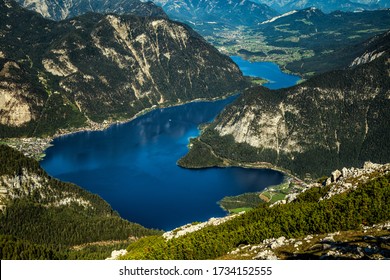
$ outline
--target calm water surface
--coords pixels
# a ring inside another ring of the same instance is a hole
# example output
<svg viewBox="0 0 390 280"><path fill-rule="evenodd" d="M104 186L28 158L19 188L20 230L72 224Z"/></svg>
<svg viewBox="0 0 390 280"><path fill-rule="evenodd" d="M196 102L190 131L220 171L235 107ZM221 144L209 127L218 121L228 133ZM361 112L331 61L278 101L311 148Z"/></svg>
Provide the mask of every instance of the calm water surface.
<svg viewBox="0 0 390 280"><path fill-rule="evenodd" d="M232 60L239 66L244 75L255 77L260 77L269 81L268 83L263 84L263 86L273 89L285 88L290 87L294 85L301 79L299 76L288 74L281 72L280 67L276 64L272 62L251 62L244 59L238 56L231 56Z"/></svg>
<svg viewBox="0 0 390 280"><path fill-rule="evenodd" d="M259 191L270 185L279 184L284 178L280 172L264 169L222 168L213 168L198 170L190 170L181 168L176 165L177 160L186 154L189 138L199 135L198 125L212 120L225 106L233 101L235 96L227 99L213 102L197 102L169 108L155 110L126 124L115 125L104 131L90 132L82 132L57 138L53 142L54 146L47 149L45 158L41 163L42 167L51 175L62 180L72 182L104 198L122 217L149 227L167 230L195 221L204 221L212 217L219 217L227 214L216 203L225 196L236 195L247 192ZM246 75L248 70L242 69ZM269 67L267 62L264 66Z"/></svg>

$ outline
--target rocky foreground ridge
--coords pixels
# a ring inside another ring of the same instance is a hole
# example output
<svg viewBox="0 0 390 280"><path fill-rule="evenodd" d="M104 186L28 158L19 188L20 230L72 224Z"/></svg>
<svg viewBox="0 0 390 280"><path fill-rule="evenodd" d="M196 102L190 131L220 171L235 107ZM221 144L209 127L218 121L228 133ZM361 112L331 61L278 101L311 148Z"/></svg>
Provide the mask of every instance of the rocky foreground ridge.
<svg viewBox="0 0 390 280"><path fill-rule="evenodd" d="M329 217L320 217L323 214L307 211L307 209L313 207L314 211L324 211L328 207L339 207L336 203L345 204L339 200L363 191L367 188L372 188L372 182L381 182L382 178L389 178L390 172L390 164L375 164L367 161L362 168L344 168L333 172L329 178L323 180L323 184L317 183L308 184L300 193L291 194L284 200L246 212L221 218L212 218L206 222L189 224L163 234L162 238L158 239L157 248L166 248L165 250L181 251L176 246L190 242L188 246L192 245L202 247L208 247L202 242L210 242L217 246L214 240L222 236L227 244L231 234L240 245L218 257L224 259L330 259L334 258L361 259L381 259L390 257L389 225L388 214L384 221L374 224L364 224L368 221L363 220L359 225L346 227L342 226L336 227L344 230L328 231L323 228L333 228L329 219L339 219L329 212ZM142 245L129 245L128 251L114 252L113 257L124 258L139 258L138 248L142 250ZM268 219L274 229L278 231L282 228L291 236L267 232L271 226L263 228L251 233L254 225ZM309 234L291 234L296 227L303 228L312 223L316 224L317 231L313 231ZM350 209L345 205L345 209L335 211L342 215L347 216L364 210L352 208ZM247 240L257 240L252 235L276 235L275 237L263 239L260 243L252 243ZM282 213L270 219L267 212L277 211ZM164 258L162 253L155 255L151 254L152 258ZM144 242L148 248L153 248L153 243ZM294 208L299 210L293 214L287 214ZM383 198L383 203L387 203L389 196ZM378 214L387 210L378 208ZM192 255L181 252L186 258ZM347 221L347 219L340 223L349 223L354 219ZM296 217L298 213L306 216ZM173 258L167 252L167 258ZM389 185L383 185L387 190ZM151 252L160 250L155 248ZM261 214L255 213L262 210ZM346 213L336 211L346 211ZM352 199L349 203L353 204Z"/></svg>
<svg viewBox="0 0 390 280"><path fill-rule="evenodd" d="M374 178L380 174L384 175L390 173L390 164L377 164L369 162L365 162L362 168L342 168L342 171L336 170L324 181L324 186L319 183L305 184L305 187L298 192L289 194L282 200L280 200L270 205L270 207L274 207L274 206L293 202L300 194L312 188L324 187L328 187L327 191L319 200L329 199L336 194L341 194L350 191L356 190L360 184L363 184ZM208 226L217 226L225 222L235 218L244 213L242 212L237 214L233 214L222 218L211 218L205 222L188 224L164 233L163 237L168 240L173 238L177 238L186 234L197 231Z"/></svg>
<svg viewBox="0 0 390 280"><path fill-rule="evenodd" d="M320 197L318 201L329 199L335 195L344 193L350 191L356 190L360 184L367 183L369 180L378 176L378 174L384 175L390 173L390 164L378 164L370 162L365 162L362 168L353 168L355 167L348 168L344 167L340 172L340 170L336 170L331 173L331 176L326 179L322 183L317 183L305 184L303 188L298 192L293 193L289 194L282 200L280 200L271 205L271 207L276 205L289 203L295 200L300 194L305 192L313 188L318 188L327 187L327 190L322 197Z"/></svg>
<svg viewBox="0 0 390 280"><path fill-rule="evenodd" d="M356 190L360 184L366 183L370 180L381 175L390 174L390 164L377 164L370 162L365 162L362 168L342 168L342 171L336 170L332 172L330 177L325 180L323 185L319 183L305 184L305 187L298 192L289 194L282 200L280 200L270 205L270 207L274 207L274 206L293 202L298 196L312 188L323 188L328 187L326 192L318 201L328 199L337 194L341 194L350 191ZM221 218L212 218L205 222L193 224L189 224L165 233L162 235L167 239L176 238L201 229L207 226L216 226L235 218L244 213L234 214Z"/></svg>
<svg viewBox="0 0 390 280"><path fill-rule="evenodd" d="M272 260L289 258L294 259L316 258L323 259L386 259L390 258L390 221L370 226L361 226L358 230L350 231L340 231L332 233L308 235L304 237L287 239L285 236L263 240L262 244L241 246L235 250L228 253L227 258ZM322 185L318 183L309 184L301 193L305 192L311 188L327 188L326 192L318 201L329 199L335 195L356 190L359 186L379 176L390 174L390 164L378 164L367 162L360 168L342 168L342 170L336 170L325 180ZM300 193L295 193L287 196L286 199L274 203L271 207L281 204L291 203L298 197Z"/></svg>
<svg viewBox="0 0 390 280"><path fill-rule="evenodd" d="M261 244L241 246L227 254L226 259L242 259L265 260L290 259L370 259L381 260L390 258L390 222L378 224L371 226L362 226L360 229L352 231L341 231L325 234L316 234L310 235L300 238L292 238L288 239L283 236L278 238L266 239Z"/></svg>

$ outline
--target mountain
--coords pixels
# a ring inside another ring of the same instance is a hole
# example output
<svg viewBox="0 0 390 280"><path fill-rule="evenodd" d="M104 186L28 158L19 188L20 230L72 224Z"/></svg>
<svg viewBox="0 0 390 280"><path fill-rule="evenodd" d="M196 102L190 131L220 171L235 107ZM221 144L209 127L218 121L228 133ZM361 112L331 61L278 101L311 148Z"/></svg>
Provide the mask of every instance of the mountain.
<svg viewBox="0 0 390 280"><path fill-rule="evenodd" d="M287 54L276 58L289 70L296 73L300 73L304 75L308 73L320 73L332 70L342 69L348 66L351 62L362 50L362 43L375 35L380 34L388 30L390 25L390 10L366 11L355 13L338 11L327 14L316 8L307 9L296 11L274 18L262 24L256 29L252 30L252 36L262 36L270 51L265 53L273 58L272 53L276 48L281 52ZM292 60L291 57L297 57Z"/></svg>
<svg viewBox="0 0 390 280"><path fill-rule="evenodd" d="M351 62L350 67L352 67L370 62L381 56L390 50L390 42L389 38L390 34L390 30L384 34L375 36L367 41L360 45L354 48L359 50L359 55ZM357 53L356 50L352 53Z"/></svg>
<svg viewBox="0 0 390 280"><path fill-rule="evenodd" d="M294 87L275 91L271 91L264 88L251 89L247 91L221 113L216 120L205 128L200 137L192 140L190 152L179 161L180 165L193 168L220 165L235 165L248 164L258 166L272 166L288 170L302 178L309 174L314 178L330 173L332 169L344 166L357 166L367 159L376 162L389 162L390 158L389 132L390 116L390 73L389 68L390 51L389 47L390 33L388 32L375 38L366 48L367 52L356 59L355 67L346 70L334 71L318 75Z"/></svg>
<svg viewBox="0 0 390 280"><path fill-rule="evenodd" d="M196 26L197 30L211 43L223 53L230 55L240 55L254 61L274 61L283 68L307 78L315 74L347 67L362 50L362 43L374 36L387 31L390 25L390 10L383 10L352 12L336 11L328 14L315 7L299 10L294 10L267 20L256 26L232 29L214 26Z"/></svg>
<svg viewBox="0 0 390 280"><path fill-rule="evenodd" d="M373 36L371 32L375 32L375 29L381 30L380 34L388 30L390 25L390 10L366 11L357 13L343 12L338 11L327 14L316 8L309 8L302 10L296 11L276 17L268 21L264 22L256 30L261 33L266 37L266 41L274 46L295 47L299 47L302 49L312 49L317 52L328 51L352 42L360 42Z"/></svg>
<svg viewBox="0 0 390 280"><path fill-rule="evenodd" d="M242 25L251 26L261 23L261 22L277 15L277 13L266 5L254 3L253 1L243 0L172 0L154 0L154 3L161 6L170 17L179 21L191 23L195 25L211 24L218 25L222 24L231 27Z"/></svg>
<svg viewBox="0 0 390 280"><path fill-rule="evenodd" d="M35 244L57 248L62 245L62 257L64 257L66 249L71 246L95 242L122 240L128 242L132 239L136 239L142 236L159 234L159 231L147 229L138 224L132 223L123 219L102 199L98 196L88 192L73 184L61 182L51 177L40 167L38 162L7 146L0 145L0 235L0 256L8 256L2 240L4 236L12 236L11 240L7 237L8 241L16 240L23 240L29 242L29 247ZM53 258L49 256L34 256L34 258ZM26 258L22 253L15 258ZM18 247L10 250L22 249Z"/></svg>
<svg viewBox="0 0 390 280"><path fill-rule="evenodd" d="M335 11L356 11L378 9L381 7L386 7L386 4L375 3L378 1L371 1L371 3L365 3L357 1L347 0L254 0L255 2L265 4L271 7L281 13L285 13L294 10L298 10L313 7L320 9L327 13Z"/></svg>
<svg viewBox="0 0 390 280"><path fill-rule="evenodd" d="M387 0L352 0L352 2L357 3L369 5L376 5L382 8L389 8L390 6L390 2Z"/></svg>
<svg viewBox="0 0 390 280"><path fill-rule="evenodd" d="M142 111L157 106L165 106L194 100L200 98L218 98L241 89L247 85L240 70L229 57L222 55L191 29L185 25L161 18L141 17L130 15L119 16L114 14L103 15L91 13L67 20L57 22L45 19L37 13L26 10L9 0L0 0L0 31L3 35L0 39L0 90L3 98L0 103L0 137L52 134L59 130L130 119Z"/></svg>
<svg viewBox="0 0 390 280"><path fill-rule="evenodd" d="M155 5L151 1L144 3L138 0L111 0L107 1L103 0L63 0L59 1L43 0L15 0L21 5L30 10L35 11L41 14L46 18L56 20L61 20L70 18L87 13L88 12L102 13L131 14L141 16L166 17L166 15L161 8Z"/></svg>

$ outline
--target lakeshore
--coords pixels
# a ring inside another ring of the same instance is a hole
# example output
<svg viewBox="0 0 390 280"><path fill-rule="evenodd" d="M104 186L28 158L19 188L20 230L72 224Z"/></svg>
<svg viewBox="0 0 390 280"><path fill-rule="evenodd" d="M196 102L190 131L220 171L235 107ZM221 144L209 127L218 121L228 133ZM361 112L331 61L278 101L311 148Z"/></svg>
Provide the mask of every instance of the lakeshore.
<svg viewBox="0 0 390 280"><path fill-rule="evenodd" d="M85 126L66 129L59 129L54 135L45 137L31 137L9 138L0 138L0 144L5 144L21 152L26 156L34 159L40 161L44 158L46 149L52 146L53 140L60 137L67 136L77 133L87 132L102 131L106 130L114 125L119 125L128 123L154 110L155 110L179 106L195 102L211 102L225 99L234 96L238 96L239 92L232 92L218 98L200 98L192 100L192 101L175 103L171 104L155 105L149 108L142 110L132 117L127 119L113 120L105 120L101 123L99 123L88 120L87 125Z"/></svg>
<svg viewBox="0 0 390 280"><path fill-rule="evenodd" d="M231 97L227 99L211 102L193 102L189 104L152 111L124 124L112 126L103 131L85 132L71 134L65 137L58 137L53 140L54 145L47 150L41 165L50 175L61 180L74 183L91 192L98 194L110 204L122 217L150 228L156 228L168 230L190 222L207 220L211 217L224 217L226 213L216 202L228 195L237 195L241 193L259 191L268 186L280 183L284 177L282 173L267 169L243 168L234 167L191 170L177 166L176 161L187 152L188 139L199 135L199 125L213 120L220 111L235 98Z"/></svg>
<svg viewBox="0 0 390 280"><path fill-rule="evenodd" d="M58 131L55 135L42 139L34 138L22 141L25 145L14 145L28 154L36 153L41 160L41 166L52 176L61 180L74 183L102 197L123 217L148 227L168 230L189 222L207 220L211 217L223 217L228 213L216 203L224 197L238 195L245 193L259 192L270 186L281 184L286 173L274 170L278 168L262 163L247 165L230 163L222 168L213 168L198 170L184 169L176 165L177 160L187 153L189 139L197 136L200 132L199 127L204 124L210 122L230 103L235 99L236 92L227 94L223 97L210 100L199 99L188 102L155 106L141 111L130 119L105 120L101 123L88 122L87 126ZM32 148L34 141L43 143ZM259 67L259 64L250 64L254 67ZM41 156L46 151L46 158ZM159 199L154 199L152 193ZM147 205L154 205L150 209ZM159 209L157 216L155 209ZM268 67L269 63L263 65Z"/></svg>

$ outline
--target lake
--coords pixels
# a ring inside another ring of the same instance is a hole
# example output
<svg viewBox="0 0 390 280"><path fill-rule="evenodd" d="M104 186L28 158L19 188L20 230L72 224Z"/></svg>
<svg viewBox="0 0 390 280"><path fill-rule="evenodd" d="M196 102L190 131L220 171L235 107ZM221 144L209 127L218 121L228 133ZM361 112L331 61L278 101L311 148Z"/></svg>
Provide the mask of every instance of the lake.
<svg viewBox="0 0 390 280"><path fill-rule="evenodd" d="M50 175L64 181L72 182L102 197L124 218L151 228L169 230L194 221L204 221L212 217L219 217L227 215L216 203L224 197L258 191L268 186L281 183L285 177L281 172L265 169L225 168L212 168L197 170L184 169L176 165L177 160L186 154L189 138L199 135L198 125L212 121L225 106L233 101L236 97L231 97L224 100L209 102L196 102L164 109L157 109L127 123L114 125L103 131L81 132L53 139L53 146L46 150L46 156L40 164ZM261 67L262 63L252 67Z"/></svg>
<svg viewBox="0 0 390 280"><path fill-rule="evenodd" d="M232 60L239 66L241 70L246 76L259 77L268 80L268 82L262 85L268 88L273 89L285 88L290 87L296 84L301 78L298 76L285 73L281 71L280 67L276 64L272 62L251 62L244 59L238 56L231 56Z"/></svg>

